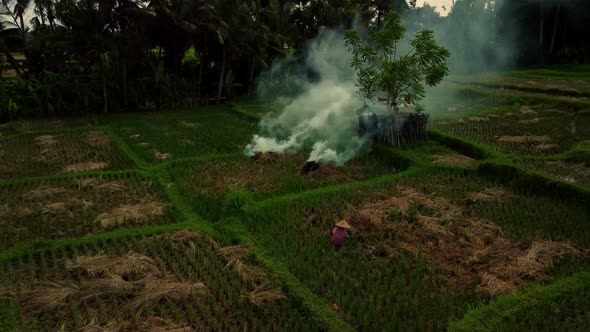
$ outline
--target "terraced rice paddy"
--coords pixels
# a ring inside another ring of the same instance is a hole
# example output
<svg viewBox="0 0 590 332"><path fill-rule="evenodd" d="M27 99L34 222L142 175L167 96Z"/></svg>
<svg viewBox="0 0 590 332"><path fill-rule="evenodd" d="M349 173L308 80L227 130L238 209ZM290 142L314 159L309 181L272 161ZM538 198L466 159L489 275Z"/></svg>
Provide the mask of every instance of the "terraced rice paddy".
<svg viewBox="0 0 590 332"><path fill-rule="evenodd" d="M477 88L463 90L453 87L452 96L463 95L461 101L440 99L440 111L433 115L431 140L411 147L395 148L377 145L341 167L321 164L320 168L304 175L300 173L307 154L242 156L242 150L256 130L259 117L279 109L281 105L247 102L182 111L105 115L87 119L47 119L16 122L0 126L0 326L10 331L103 331L294 330L467 330L554 329L588 330L590 215L590 185L589 160L590 120L583 101L507 93L502 96ZM353 227L343 247L337 250L328 241L331 227L344 218ZM530 305L536 306L544 316L530 315Z"/></svg>

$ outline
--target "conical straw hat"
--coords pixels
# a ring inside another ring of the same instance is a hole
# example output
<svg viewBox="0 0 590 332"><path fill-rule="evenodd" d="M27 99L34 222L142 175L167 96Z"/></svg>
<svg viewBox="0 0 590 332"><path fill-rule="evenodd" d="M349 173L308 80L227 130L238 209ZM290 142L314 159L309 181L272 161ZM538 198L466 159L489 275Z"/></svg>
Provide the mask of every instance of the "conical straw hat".
<svg viewBox="0 0 590 332"><path fill-rule="evenodd" d="M350 229L351 227L346 220L341 220L341 221L335 224L335 226L342 227L340 228Z"/></svg>

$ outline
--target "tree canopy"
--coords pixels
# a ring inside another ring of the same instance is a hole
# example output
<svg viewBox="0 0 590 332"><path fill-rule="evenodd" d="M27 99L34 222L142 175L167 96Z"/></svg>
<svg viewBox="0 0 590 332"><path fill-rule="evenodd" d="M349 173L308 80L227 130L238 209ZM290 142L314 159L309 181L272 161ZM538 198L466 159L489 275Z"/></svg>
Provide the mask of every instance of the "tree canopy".
<svg viewBox="0 0 590 332"><path fill-rule="evenodd" d="M348 30L345 35L346 43L353 54L352 66L357 70L357 86L364 97L370 98L378 91L387 92L389 105L396 112L401 104L412 105L417 101L424 97L424 84L431 86L437 85L448 73L446 61L450 54L447 49L437 44L432 30L420 30L409 43L410 50L406 51L402 46L405 30L398 12L390 11L385 18L382 29L375 28L370 30L369 40L363 42L357 30Z"/></svg>
<svg viewBox="0 0 590 332"><path fill-rule="evenodd" d="M528 0L524 1L456 0L447 17L441 17L430 7L416 8L415 1L393 0L45 0L0 0L0 68L6 68L18 78L1 76L1 82L11 86L0 91L34 91L30 93L0 95L2 106L9 100L32 112L63 113L161 108L182 105L195 98L218 100L234 93L252 93L258 74L268 69L275 60L288 54L294 57L304 57L306 44L324 28L345 29L354 26L376 32L400 22L386 14L395 9L410 33L426 29L440 31L440 43L452 51L449 67L466 64L465 70L480 70L498 62L498 58L511 59L513 65L590 61L590 48L587 41L589 13L583 10L586 0ZM429 45L433 41L431 33L422 32L417 35L416 55L405 57L398 53L396 61L387 62L380 72L404 76L408 89L398 93L414 100L424 92L412 82L420 78L427 83L435 83L444 71L441 66L426 65L425 54L433 48L420 49L421 45ZM376 34L382 48L391 48L398 35ZM364 74L359 77L371 82L376 67L359 68ZM394 94L399 88L380 86ZM419 78L418 69L429 74ZM193 57L185 57L190 49ZM376 88L368 86L368 93Z"/></svg>

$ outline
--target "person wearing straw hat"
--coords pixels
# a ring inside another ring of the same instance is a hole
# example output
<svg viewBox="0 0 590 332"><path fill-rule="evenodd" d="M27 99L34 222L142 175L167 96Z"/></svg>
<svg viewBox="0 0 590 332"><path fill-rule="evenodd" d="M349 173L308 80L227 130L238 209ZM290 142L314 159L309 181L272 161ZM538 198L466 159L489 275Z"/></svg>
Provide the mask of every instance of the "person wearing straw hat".
<svg viewBox="0 0 590 332"><path fill-rule="evenodd" d="M336 223L334 228L332 229L331 234L330 242L338 249L342 246L345 239L349 236L347 232L347 230L351 229L351 227L346 220L341 220L340 222Z"/></svg>

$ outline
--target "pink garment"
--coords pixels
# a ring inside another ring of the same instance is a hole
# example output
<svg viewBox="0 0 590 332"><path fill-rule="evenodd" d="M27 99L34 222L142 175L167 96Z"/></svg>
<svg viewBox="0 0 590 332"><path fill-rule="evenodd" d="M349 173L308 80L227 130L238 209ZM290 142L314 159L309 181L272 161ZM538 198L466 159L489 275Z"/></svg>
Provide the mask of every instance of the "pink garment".
<svg viewBox="0 0 590 332"><path fill-rule="evenodd" d="M345 229L337 226L331 231L332 235L330 241L333 245L337 246L341 246L344 241L348 236L348 234Z"/></svg>

